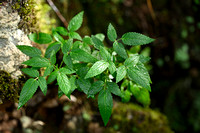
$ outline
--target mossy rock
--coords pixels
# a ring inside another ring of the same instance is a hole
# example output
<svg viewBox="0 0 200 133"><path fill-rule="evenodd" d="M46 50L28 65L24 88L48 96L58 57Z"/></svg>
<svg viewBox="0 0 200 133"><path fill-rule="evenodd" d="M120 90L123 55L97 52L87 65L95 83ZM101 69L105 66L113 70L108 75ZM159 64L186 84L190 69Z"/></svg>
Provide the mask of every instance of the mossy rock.
<svg viewBox="0 0 200 133"><path fill-rule="evenodd" d="M17 80L12 78L10 74L2 70L0 70L0 104L4 103L6 101L17 102L19 97L19 94L21 90L23 83L24 85L25 78L23 76Z"/></svg>
<svg viewBox="0 0 200 133"><path fill-rule="evenodd" d="M166 116L165 116L158 111L153 110L148 108L143 108L137 105L129 103L130 104L117 103L116 104L113 109L112 117L109 123L109 128L106 128L106 133L115 133L119 131L121 133L173 133L168 124L168 122Z"/></svg>

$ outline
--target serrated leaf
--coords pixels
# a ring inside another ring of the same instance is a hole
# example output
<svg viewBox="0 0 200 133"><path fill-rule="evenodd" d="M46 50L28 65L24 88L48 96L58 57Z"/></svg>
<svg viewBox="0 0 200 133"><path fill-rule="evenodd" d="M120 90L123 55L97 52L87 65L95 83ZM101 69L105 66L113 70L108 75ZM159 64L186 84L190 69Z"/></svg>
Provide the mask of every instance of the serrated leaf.
<svg viewBox="0 0 200 133"><path fill-rule="evenodd" d="M127 68L127 71L129 78L139 85L140 85L150 91L151 91L150 83L151 81L150 77L147 70L144 65L140 62L138 62L137 65L133 66Z"/></svg>
<svg viewBox="0 0 200 133"><path fill-rule="evenodd" d="M77 88L76 83L75 85L76 77L75 76L71 76L69 80L71 85L71 88L68 94L67 95L67 96L70 100L70 96L73 91Z"/></svg>
<svg viewBox="0 0 200 133"><path fill-rule="evenodd" d="M100 50L101 45L103 48L104 46L104 45L102 41L96 37L92 35L92 38L91 36L93 44L96 49Z"/></svg>
<svg viewBox="0 0 200 133"><path fill-rule="evenodd" d="M129 33L125 33L122 37L122 42L127 45L131 45L134 46L148 44L154 41L156 39L153 39L144 35L140 34L141 33L131 32L127 32Z"/></svg>
<svg viewBox="0 0 200 133"><path fill-rule="evenodd" d="M114 51L120 56L125 59L129 58L128 57L128 56L124 47L123 44L119 43L116 41L115 41L113 45Z"/></svg>
<svg viewBox="0 0 200 133"><path fill-rule="evenodd" d="M92 45L92 41L90 37L89 36L85 36L83 39L83 42L89 45Z"/></svg>
<svg viewBox="0 0 200 133"><path fill-rule="evenodd" d="M34 57L24 62L23 63L23 64L34 67L48 67L50 64L49 60L45 58L41 57Z"/></svg>
<svg viewBox="0 0 200 133"><path fill-rule="evenodd" d="M95 95L103 89L104 82L102 81L97 81L93 83L88 92L88 99L90 97L94 97L94 95Z"/></svg>
<svg viewBox="0 0 200 133"><path fill-rule="evenodd" d="M52 72L49 76L47 80L47 84L51 83L52 82L57 78L58 72L59 71L56 71Z"/></svg>
<svg viewBox="0 0 200 133"><path fill-rule="evenodd" d="M116 83L117 83L123 79L126 75L126 67L123 65L121 66L117 69Z"/></svg>
<svg viewBox="0 0 200 133"><path fill-rule="evenodd" d="M127 59L125 60L124 65L127 67L131 67L136 66L139 61L140 57L138 54L135 54L133 55Z"/></svg>
<svg viewBox="0 0 200 133"><path fill-rule="evenodd" d="M80 67L76 73L82 78L84 78L88 72L89 70L89 68L87 67L81 67L81 69Z"/></svg>
<svg viewBox="0 0 200 133"><path fill-rule="evenodd" d="M85 79L92 77L93 77L100 74L108 68L109 64L109 63L103 60L99 61L97 61L90 69L87 74L86 73Z"/></svg>
<svg viewBox="0 0 200 133"><path fill-rule="evenodd" d="M108 27L107 33L107 37L108 35L109 40L114 42L117 38L117 34L115 29L111 23L110 23Z"/></svg>
<svg viewBox="0 0 200 133"><path fill-rule="evenodd" d="M69 35L69 37L74 39L81 40L82 40L81 36L76 32L70 32Z"/></svg>
<svg viewBox="0 0 200 133"><path fill-rule="evenodd" d="M72 74L76 72L73 70L68 69L64 67L63 67L59 69L59 71L65 74L69 74L67 75Z"/></svg>
<svg viewBox="0 0 200 133"><path fill-rule="evenodd" d="M52 64L51 66L49 66L45 69L44 74L43 76L46 77L47 76L53 71L54 67Z"/></svg>
<svg viewBox="0 0 200 133"><path fill-rule="evenodd" d="M63 27L56 27L55 30L56 31L60 34L64 36L67 36L68 35L68 31Z"/></svg>
<svg viewBox="0 0 200 133"><path fill-rule="evenodd" d="M55 42L51 44L47 47L45 54L45 57L48 58L50 58L51 53L54 49L55 53L56 53L60 50L61 44L57 43L59 42Z"/></svg>
<svg viewBox="0 0 200 133"><path fill-rule="evenodd" d="M112 74L116 71L116 67L114 63L113 62L109 62L109 64L108 68L111 74Z"/></svg>
<svg viewBox="0 0 200 133"><path fill-rule="evenodd" d="M68 78L64 73L60 72L59 72L57 77L57 81L60 88L62 90L65 95L67 95L69 92L71 88L71 85L68 79Z"/></svg>
<svg viewBox="0 0 200 133"><path fill-rule="evenodd" d="M121 96L121 91L119 87L116 83L112 82L107 82L106 86L107 84L107 89L112 93L118 96Z"/></svg>
<svg viewBox="0 0 200 133"><path fill-rule="evenodd" d="M69 69L73 69L73 63L70 55L66 54L64 54L63 59L64 63L66 64Z"/></svg>
<svg viewBox="0 0 200 133"><path fill-rule="evenodd" d="M77 80L77 83L81 89L85 94L88 94L88 90L90 89L91 85L90 81L86 79L80 78Z"/></svg>
<svg viewBox="0 0 200 133"><path fill-rule="evenodd" d="M54 29L52 33L52 34L56 41L58 41L62 46L65 42L65 41L62 36L58 34Z"/></svg>
<svg viewBox="0 0 200 133"><path fill-rule="evenodd" d="M106 47L101 47L100 45L100 54L101 56L104 60L109 62L110 60L111 62L111 54L104 48Z"/></svg>
<svg viewBox="0 0 200 133"><path fill-rule="evenodd" d="M45 78L40 76L38 79L39 86L44 95L46 95L47 91L47 84Z"/></svg>
<svg viewBox="0 0 200 133"><path fill-rule="evenodd" d="M68 26L68 30L71 32L78 30L81 26L83 21L83 16L84 12L83 11L79 13L71 19Z"/></svg>
<svg viewBox="0 0 200 133"><path fill-rule="evenodd" d="M105 38L105 35L103 33L99 33L94 36L99 39L99 40L103 42Z"/></svg>
<svg viewBox="0 0 200 133"><path fill-rule="evenodd" d="M86 62L95 62L98 60L90 54L81 49L77 48L78 49L73 49L70 53L71 57L76 60Z"/></svg>
<svg viewBox="0 0 200 133"><path fill-rule="evenodd" d="M32 78L28 79L24 85L20 94L19 102L18 107L19 110L28 100L32 98L32 97L36 91L38 87L38 83L37 80L36 80Z"/></svg>
<svg viewBox="0 0 200 133"><path fill-rule="evenodd" d="M50 59L51 66L52 64L53 66L56 62L56 54L54 50L51 52Z"/></svg>
<svg viewBox="0 0 200 133"><path fill-rule="evenodd" d="M34 47L23 45L17 45L16 47L23 53L31 57L34 57L41 56L41 50L38 49Z"/></svg>
<svg viewBox="0 0 200 133"><path fill-rule="evenodd" d="M68 39L61 47L63 53L66 54L71 50L73 43L73 39Z"/></svg>
<svg viewBox="0 0 200 133"><path fill-rule="evenodd" d="M34 77L39 77L39 73L38 70L31 68L25 68L21 69L21 71L30 76L36 78Z"/></svg>
<svg viewBox="0 0 200 133"><path fill-rule="evenodd" d="M104 125L108 125L107 124L110 118L112 111L113 103L113 99L110 91L108 90L101 90L98 96L98 105L100 113L104 123Z"/></svg>
<svg viewBox="0 0 200 133"><path fill-rule="evenodd" d="M33 34L29 34L28 36L30 40L36 43L41 44L47 44L52 42L52 38L51 35L44 33L37 33L39 34L35 33L31 33Z"/></svg>
<svg viewBox="0 0 200 133"><path fill-rule="evenodd" d="M139 59L142 63L146 63L146 62L150 61L151 58L150 57L146 57L142 55L138 55L140 56L140 59Z"/></svg>

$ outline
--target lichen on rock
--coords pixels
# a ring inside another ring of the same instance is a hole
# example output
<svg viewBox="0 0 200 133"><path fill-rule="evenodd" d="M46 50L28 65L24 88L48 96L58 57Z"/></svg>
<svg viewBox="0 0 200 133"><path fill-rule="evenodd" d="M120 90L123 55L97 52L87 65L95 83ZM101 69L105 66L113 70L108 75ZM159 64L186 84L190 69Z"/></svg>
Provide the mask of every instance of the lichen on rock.
<svg viewBox="0 0 200 133"><path fill-rule="evenodd" d="M22 74L19 68L21 65L21 63L29 59L29 57L25 55L19 50L18 50L16 46L19 45L27 45L31 46L31 43L27 36L22 30L18 29L18 25L20 21L20 16L19 16L17 11L15 11L8 5L6 6L1 6L0 9L0 70L3 70L11 74L11 77L17 79Z"/></svg>

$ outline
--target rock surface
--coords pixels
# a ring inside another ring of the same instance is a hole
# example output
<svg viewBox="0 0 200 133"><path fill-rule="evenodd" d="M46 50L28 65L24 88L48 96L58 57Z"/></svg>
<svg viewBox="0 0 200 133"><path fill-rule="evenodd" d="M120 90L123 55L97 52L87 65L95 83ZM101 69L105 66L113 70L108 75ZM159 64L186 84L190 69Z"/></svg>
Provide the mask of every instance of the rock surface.
<svg viewBox="0 0 200 133"><path fill-rule="evenodd" d="M10 6L1 6L0 9L0 70L4 70L11 74L12 78L18 79L18 77L22 74L19 68L19 67L21 64L23 62L29 59L29 57L25 55L20 51L18 50L16 46L19 45L27 45L31 46L31 43L27 36L22 30L18 29L18 24L20 21L20 17L17 12L14 12L11 8Z"/></svg>

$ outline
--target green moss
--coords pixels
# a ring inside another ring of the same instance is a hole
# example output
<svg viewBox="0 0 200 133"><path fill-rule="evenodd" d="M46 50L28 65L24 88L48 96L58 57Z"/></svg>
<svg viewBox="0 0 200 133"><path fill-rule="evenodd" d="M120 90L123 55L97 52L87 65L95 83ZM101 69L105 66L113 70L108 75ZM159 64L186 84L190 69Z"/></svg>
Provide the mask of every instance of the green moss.
<svg viewBox="0 0 200 133"><path fill-rule="evenodd" d="M8 101L17 102L19 97L19 93L21 89L24 82L24 77L22 77L18 80L12 78L10 74L4 71L0 70L0 104L5 103L3 102Z"/></svg>
<svg viewBox="0 0 200 133"><path fill-rule="evenodd" d="M132 104L128 104L118 103L117 104L113 109L112 118L111 117L109 128L106 128L106 132L109 133L120 131L120 132L125 133L131 132L136 133L173 133L168 124L168 122L166 116L165 116L158 111L155 111L151 109L147 108L143 108L137 105Z"/></svg>

